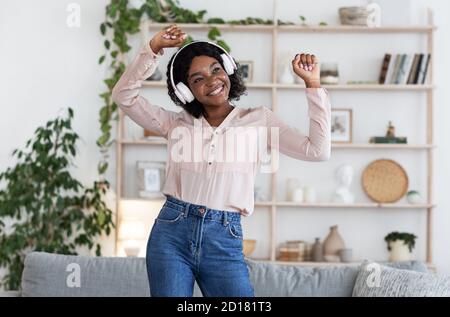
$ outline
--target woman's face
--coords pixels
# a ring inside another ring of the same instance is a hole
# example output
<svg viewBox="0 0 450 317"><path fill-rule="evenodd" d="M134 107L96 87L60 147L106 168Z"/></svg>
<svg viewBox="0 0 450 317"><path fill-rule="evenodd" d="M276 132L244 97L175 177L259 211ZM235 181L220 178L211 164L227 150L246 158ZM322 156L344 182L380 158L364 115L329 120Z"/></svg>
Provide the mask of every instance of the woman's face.
<svg viewBox="0 0 450 317"><path fill-rule="evenodd" d="M188 81L189 87L196 99L205 106L219 106L228 105L228 99L230 88L230 81L228 75L219 62L214 58L209 56L205 56L196 56L192 61L188 73Z"/></svg>

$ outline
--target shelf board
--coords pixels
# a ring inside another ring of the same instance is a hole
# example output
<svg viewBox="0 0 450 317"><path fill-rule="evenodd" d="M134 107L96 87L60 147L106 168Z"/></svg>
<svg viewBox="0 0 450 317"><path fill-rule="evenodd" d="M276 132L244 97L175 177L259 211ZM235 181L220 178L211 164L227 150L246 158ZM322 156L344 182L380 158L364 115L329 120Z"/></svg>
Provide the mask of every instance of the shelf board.
<svg viewBox="0 0 450 317"><path fill-rule="evenodd" d="M382 90L380 91L391 90L396 91L409 90L416 91L431 90L435 88L434 85L395 85L388 84L384 85L376 84L340 84L336 85L322 85L322 87L331 90L365 90L363 91L372 90ZM274 84L273 86L280 89L303 89L307 88L303 85L297 84Z"/></svg>
<svg viewBox="0 0 450 317"><path fill-rule="evenodd" d="M322 87L331 90L383 90L381 91L389 90L400 91L404 90L421 91L425 91L434 89L436 87L433 85L394 85L388 84L384 85L374 84L341 84L337 85L322 85ZM307 89L303 84L291 84L269 83L247 83L245 84L248 88L261 89L270 89L274 88L281 89ZM142 85L146 87L166 87L167 85L166 81L143 81Z"/></svg>
<svg viewBox="0 0 450 317"><path fill-rule="evenodd" d="M130 145L167 145L167 140L163 138L159 139L152 139L148 140L142 139L124 139L120 141L121 144Z"/></svg>
<svg viewBox="0 0 450 317"><path fill-rule="evenodd" d="M372 144L368 143L366 144L362 143L344 144L337 143L332 145L332 149L362 149L360 150L369 149L396 149L417 150L432 149L436 147L436 145L429 145L425 144L421 145L417 144L416 145L404 144ZM166 145L168 141L162 138L160 139L152 139L148 140L144 139L136 139L138 140L131 139L127 139L121 140L120 144L137 145Z"/></svg>
<svg viewBox="0 0 450 317"><path fill-rule="evenodd" d="M434 204L388 204L366 203L347 204L325 203L306 204L302 203L283 201L271 202L273 201L255 201L255 207L268 207L273 206L288 207L311 208L340 208L363 209L422 209L433 208L437 206ZM164 199L164 197L157 198L151 199L152 198L136 197L135 198L129 197L121 197L120 200L147 200L151 201Z"/></svg>
<svg viewBox="0 0 450 317"><path fill-rule="evenodd" d="M382 144L360 143L352 143L348 144L344 143L334 143L331 148L338 149L396 149L417 150L421 150L432 149L436 148L436 145L432 144Z"/></svg>
<svg viewBox="0 0 450 317"><path fill-rule="evenodd" d="M303 33L315 33L319 32L324 33L425 33L432 32L438 28L435 26L388 26L376 27L354 26L339 25L335 26L312 26L290 25L280 25L276 27L280 31L293 31Z"/></svg>
<svg viewBox="0 0 450 317"><path fill-rule="evenodd" d="M362 264L362 261L354 261L346 263L340 262L321 262L299 261L282 261L278 260L272 261L267 258L253 258L249 257L249 259L254 261L266 263L270 263L280 265L292 265L296 266L315 267L319 267L342 266L354 266ZM428 270L436 271L436 266L432 263L426 263ZM372 261L380 264L387 263L387 261Z"/></svg>
<svg viewBox="0 0 450 317"><path fill-rule="evenodd" d="M260 202L255 202L255 206L273 206L286 207L309 208L335 208L358 209L424 209L433 208L437 206L434 204L401 204L393 203L395 204L363 203L348 204L328 203L320 203L308 204L295 202L285 201L279 201L275 202L267 201L262 201Z"/></svg>
<svg viewBox="0 0 450 317"><path fill-rule="evenodd" d="M266 25L262 24L244 25L220 24L209 24L201 23L197 24L189 23L176 23L181 29L190 30L208 30L213 27L216 27L222 31L261 31L270 32L275 29L282 32L312 33L430 33L438 28L435 26L385 26L379 27L351 26L340 25L332 26L313 26L291 25ZM149 30L152 30L167 27L173 23L148 23Z"/></svg>

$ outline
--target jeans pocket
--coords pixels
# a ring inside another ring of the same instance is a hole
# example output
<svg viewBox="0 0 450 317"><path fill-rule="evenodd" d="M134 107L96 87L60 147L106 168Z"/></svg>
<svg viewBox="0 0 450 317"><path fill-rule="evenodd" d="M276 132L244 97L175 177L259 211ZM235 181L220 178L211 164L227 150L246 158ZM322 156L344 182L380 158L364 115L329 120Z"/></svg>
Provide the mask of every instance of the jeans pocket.
<svg viewBox="0 0 450 317"><path fill-rule="evenodd" d="M165 206L164 205L156 219L157 222L171 223L175 223L176 222L182 218L183 214L182 212L172 208Z"/></svg>
<svg viewBox="0 0 450 317"><path fill-rule="evenodd" d="M234 224L230 223L228 226L228 230L232 237L238 239L242 239L243 237L242 229L240 224Z"/></svg>

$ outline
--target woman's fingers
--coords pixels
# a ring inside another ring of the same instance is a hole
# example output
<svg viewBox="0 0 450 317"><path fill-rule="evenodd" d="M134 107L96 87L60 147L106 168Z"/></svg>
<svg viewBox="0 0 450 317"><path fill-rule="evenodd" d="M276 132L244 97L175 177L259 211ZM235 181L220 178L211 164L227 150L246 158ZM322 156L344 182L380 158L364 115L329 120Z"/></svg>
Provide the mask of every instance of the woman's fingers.
<svg viewBox="0 0 450 317"><path fill-rule="evenodd" d="M184 42L187 36L179 27L175 25L172 25L163 30L163 34L161 36L164 40L168 40L169 41L173 44L180 43Z"/></svg>
<svg viewBox="0 0 450 317"><path fill-rule="evenodd" d="M297 54L296 60L297 58L299 61L299 67L304 70L308 71L312 71L317 64L318 62L318 60L316 56L311 54L306 54L302 53L301 55Z"/></svg>

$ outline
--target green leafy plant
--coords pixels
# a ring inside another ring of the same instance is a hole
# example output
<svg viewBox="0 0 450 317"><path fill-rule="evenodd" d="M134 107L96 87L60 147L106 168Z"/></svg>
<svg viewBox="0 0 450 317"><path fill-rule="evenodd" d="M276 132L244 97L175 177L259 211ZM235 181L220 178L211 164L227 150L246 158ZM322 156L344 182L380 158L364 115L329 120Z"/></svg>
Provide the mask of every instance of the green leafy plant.
<svg viewBox="0 0 450 317"><path fill-rule="evenodd" d="M404 232L400 232L394 231L396 232L392 232L385 236L384 240L387 242L387 247L389 251L391 251L390 242L392 242L398 240L402 240L407 245L410 252L414 249L417 236L413 234Z"/></svg>
<svg viewBox="0 0 450 317"><path fill-rule="evenodd" d="M19 290L25 255L32 251L41 251L64 254L77 254L77 247L95 248L96 255L101 255L101 246L94 241L103 233L109 234L113 227L112 212L101 199L110 185L106 182L95 182L91 188L84 188L81 183L71 176L69 169L76 154L76 143L79 137L70 127L74 112L69 107L66 119L59 117L36 129L33 139L27 140L25 150L15 149L12 154L18 163L0 174L0 182L5 182L6 186L0 193L0 267L5 267L8 271L0 283L8 290Z"/></svg>

